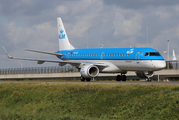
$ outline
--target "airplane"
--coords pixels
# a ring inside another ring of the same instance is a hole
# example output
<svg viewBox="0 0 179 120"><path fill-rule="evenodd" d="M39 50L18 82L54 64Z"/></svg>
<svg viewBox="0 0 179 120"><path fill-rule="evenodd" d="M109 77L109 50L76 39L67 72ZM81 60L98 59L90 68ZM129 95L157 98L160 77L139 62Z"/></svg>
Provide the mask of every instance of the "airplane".
<svg viewBox="0 0 179 120"><path fill-rule="evenodd" d="M59 60L43 60L39 59L23 58L19 58L13 57L9 55L4 47L3 48L8 58L13 59L24 60L37 61L38 64L42 64L45 62L52 62L57 63L60 65L58 66L63 66L67 64L74 66L79 69L79 71L81 74L81 81L90 81L93 77L93 79L99 75L99 73L117 73L116 80L119 81L126 81L126 75L127 71L135 71L135 72L138 77L146 79L147 82L151 82L151 78L154 74L154 71L162 70L166 67L166 63L164 59L157 50L153 49L154 48L140 47L118 48L88 48L74 49L76 48L70 44L72 43L70 43L66 32L61 18L59 17L57 20L58 33L59 41L59 51L54 53L40 51L34 50L30 50L26 49L26 51L34 52L39 53L51 55L55 56L59 58Z"/></svg>
<svg viewBox="0 0 179 120"><path fill-rule="evenodd" d="M175 56L175 51L173 49L173 57L172 61L177 61L176 54Z"/></svg>

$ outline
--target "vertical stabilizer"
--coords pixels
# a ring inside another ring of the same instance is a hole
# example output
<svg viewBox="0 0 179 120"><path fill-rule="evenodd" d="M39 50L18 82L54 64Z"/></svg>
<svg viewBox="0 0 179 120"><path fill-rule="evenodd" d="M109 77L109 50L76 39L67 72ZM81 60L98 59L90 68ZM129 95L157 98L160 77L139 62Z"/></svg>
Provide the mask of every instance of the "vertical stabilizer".
<svg viewBox="0 0 179 120"><path fill-rule="evenodd" d="M177 61L177 59L175 55L175 51L173 49L173 60L176 61Z"/></svg>
<svg viewBox="0 0 179 120"><path fill-rule="evenodd" d="M57 25L58 29L59 43L59 50L66 50L75 49L70 43L68 39L68 37L65 30L63 23L61 18L57 18Z"/></svg>

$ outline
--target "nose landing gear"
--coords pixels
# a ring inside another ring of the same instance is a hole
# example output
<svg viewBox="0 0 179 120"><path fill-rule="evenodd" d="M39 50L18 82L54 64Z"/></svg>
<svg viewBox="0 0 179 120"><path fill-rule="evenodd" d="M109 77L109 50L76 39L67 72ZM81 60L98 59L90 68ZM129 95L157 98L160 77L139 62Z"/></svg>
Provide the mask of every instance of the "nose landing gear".
<svg viewBox="0 0 179 120"><path fill-rule="evenodd" d="M152 81L151 78L146 78L146 82L151 82Z"/></svg>
<svg viewBox="0 0 179 120"><path fill-rule="evenodd" d="M86 78L82 76L80 78L82 82L85 82L85 79L88 83L89 82L91 81L91 78Z"/></svg>

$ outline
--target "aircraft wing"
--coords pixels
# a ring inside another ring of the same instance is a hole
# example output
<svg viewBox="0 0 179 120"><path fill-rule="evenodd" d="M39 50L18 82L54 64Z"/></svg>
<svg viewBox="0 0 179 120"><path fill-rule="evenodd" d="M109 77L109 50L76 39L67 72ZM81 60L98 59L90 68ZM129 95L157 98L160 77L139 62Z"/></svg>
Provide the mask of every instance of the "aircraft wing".
<svg viewBox="0 0 179 120"><path fill-rule="evenodd" d="M52 53L39 51L34 50L24 49L27 51L40 53L47 54L51 55L62 56L62 54Z"/></svg>
<svg viewBox="0 0 179 120"><path fill-rule="evenodd" d="M48 62L61 63L72 64L70 65L80 66L82 64L91 64L101 67L105 67L108 66L104 63L100 63L90 62L84 62L76 61L72 61L64 60L66 61L62 60L45 60L39 59L25 58L21 58L13 57L9 55L4 47L3 48L8 58L10 59L25 60L33 61L37 61L38 64L43 64L44 62ZM37 52L43 53L45 52L41 52L39 51Z"/></svg>

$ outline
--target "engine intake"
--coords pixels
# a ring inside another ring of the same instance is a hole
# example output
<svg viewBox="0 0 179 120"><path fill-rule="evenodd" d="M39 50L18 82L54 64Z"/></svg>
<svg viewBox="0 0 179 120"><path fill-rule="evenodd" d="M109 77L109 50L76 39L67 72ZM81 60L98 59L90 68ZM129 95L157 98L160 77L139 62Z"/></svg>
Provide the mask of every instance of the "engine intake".
<svg viewBox="0 0 179 120"><path fill-rule="evenodd" d="M149 78L153 76L154 74L154 72L152 71L136 71L136 75L141 78Z"/></svg>
<svg viewBox="0 0 179 120"><path fill-rule="evenodd" d="M99 72L99 70L97 66L91 65L86 65L82 67L80 71L81 75L82 76L86 78L93 78L97 76L98 76Z"/></svg>

